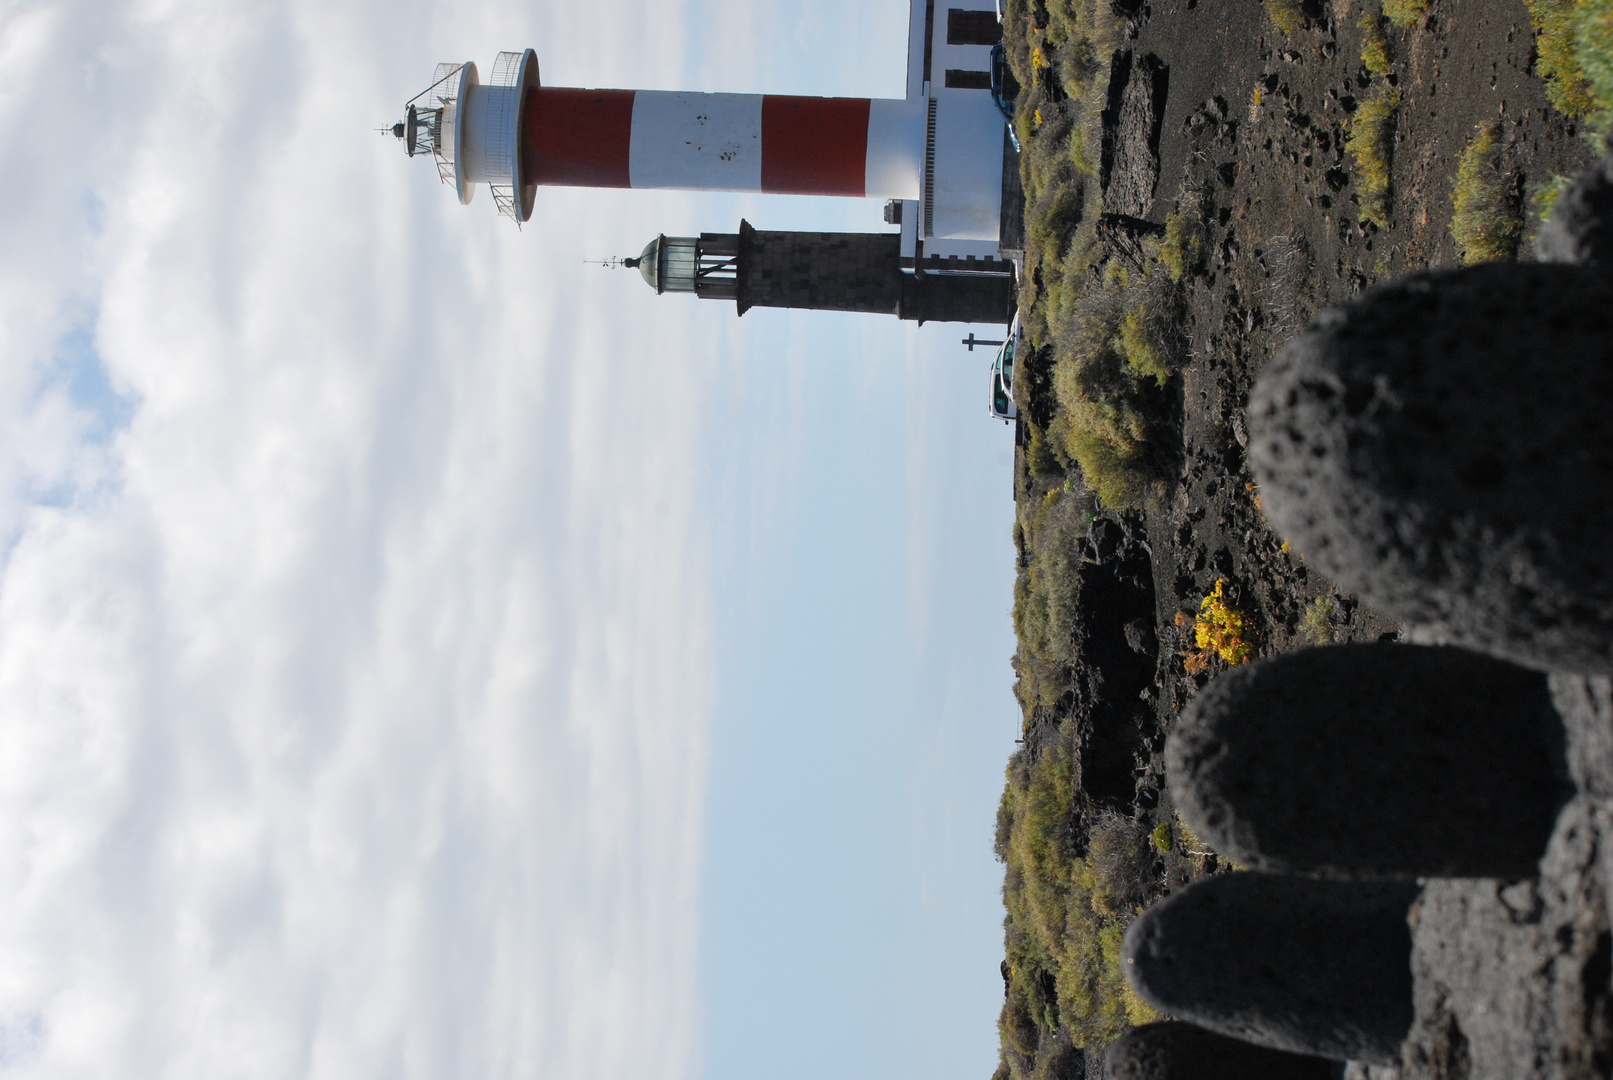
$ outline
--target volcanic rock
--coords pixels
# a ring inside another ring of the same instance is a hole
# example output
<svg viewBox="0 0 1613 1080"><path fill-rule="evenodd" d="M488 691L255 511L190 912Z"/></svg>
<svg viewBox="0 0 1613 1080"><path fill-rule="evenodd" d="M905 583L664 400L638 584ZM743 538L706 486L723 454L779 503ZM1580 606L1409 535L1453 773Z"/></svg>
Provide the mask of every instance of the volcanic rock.
<svg viewBox="0 0 1613 1080"><path fill-rule="evenodd" d="M1338 1059L1393 1063L1413 1022L1410 931L1405 917L1419 889L1410 883L1333 881L1253 873L1238 873L1205 879L1157 904L1134 922L1125 938L1121 955L1135 992L1157 1009L1222 1034L1274 1049Z"/></svg>
<svg viewBox="0 0 1613 1080"><path fill-rule="evenodd" d="M1211 682L1188 707L1166 744L1166 770L1171 794L1187 825L1217 852L1254 869L1353 876L1525 877L1535 874L1560 809L1573 794L1563 748L1562 728L1543 673L1454 647L1369 644L1303 650L1230 670Z"/></svg>
<svg viewBox="0 0 1613 1080"><path fill-rule="evenodd" d="M1433 624L1444 639L1542 668L1593 674L1613 673L1613 500L1602 496L1613 488L1613 282L1591 269L1553 264L1492 264L1410 276L1323 314L1308 332L1290 342L1255 386L1248 405L1249 450L1269 520L1314 566L1384 613L1411 623Z"/></svg>
<svg viewBox="0 0 1613 1080"><path fill-rule="evenodd" d="M1108 1048L1105 1059L1105 1080L1319 1080L1333 1080L1335 1064L1324 1058L1289 1053L1230 1038L1182 1021L1166 1021L1132 1028Z"/></svg>

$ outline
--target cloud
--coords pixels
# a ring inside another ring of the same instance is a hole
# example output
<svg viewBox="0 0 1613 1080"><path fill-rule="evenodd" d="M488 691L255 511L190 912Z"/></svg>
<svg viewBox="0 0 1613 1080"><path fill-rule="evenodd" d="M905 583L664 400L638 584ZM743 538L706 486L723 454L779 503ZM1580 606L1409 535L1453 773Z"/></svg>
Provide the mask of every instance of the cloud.
<svg viewBox="0 0 1613 1080"><path fill-rule="evenodd" d="M0 16L0 131L16 152L0 163L9 239L0 263L0 805L0 1064L32 1075L685 1077L699 1065L695 902L713 665L701 440L722 361L678 345L729 312L650 309L654 296L575 269L683 205L675 195L626 204L557 192L522 236L483 200L463 209L374 129L441 59L521 46L542 28L519 6L490 3L448 15L432 5L132 3L37 4ZM657 70L656 29L677 23L678 5L661 5L640 34L601 36L606 68ZM598 25L628 25L640 4L599 4Z"/></svg>

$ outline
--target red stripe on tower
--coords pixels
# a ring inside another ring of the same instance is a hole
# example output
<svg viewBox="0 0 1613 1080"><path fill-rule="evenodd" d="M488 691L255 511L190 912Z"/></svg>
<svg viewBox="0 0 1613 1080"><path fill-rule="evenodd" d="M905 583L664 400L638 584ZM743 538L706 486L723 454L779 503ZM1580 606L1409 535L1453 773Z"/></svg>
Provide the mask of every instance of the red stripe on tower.
<svg viewBox="0 0 1613 1080"><path fill-rule="evenodd" d="M523 176L528 184L631 188L630 156L635 90L590 90L554 87L536 87L529 92L522 143Z"/></svg>
<svg viewBox="0 0 1613 1080"><path fill-rule="evenodd" d="M767 96L762 99L761 136L761 191L774 193L864 196L865 189L870 107L869 99Z"/></svg>

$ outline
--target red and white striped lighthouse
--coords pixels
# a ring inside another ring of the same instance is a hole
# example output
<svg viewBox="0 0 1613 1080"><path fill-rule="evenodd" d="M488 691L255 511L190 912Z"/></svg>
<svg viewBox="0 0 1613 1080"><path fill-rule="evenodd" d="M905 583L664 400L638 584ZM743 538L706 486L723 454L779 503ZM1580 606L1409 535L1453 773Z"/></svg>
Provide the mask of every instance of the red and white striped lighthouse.
<svg viewBox="0 0 1613 1080"><path fill-rule="evenodd" d="M430 155L444 181L453 184L462 202L470 202L476 183L488 183L498 210L520 222L530 216L538 185L765 192L901 199L919 199L924 181L926 107L922 100L843 98L544 87L539 82L536 56L528 51L499 53L487 85L481 85L473 62L439 64L431 87L408 103L405 120L392 128L411 156Z"/></svg>
<svg viewBox="0 0 1613 1080"><path fill-rule="evenodd" d="M499 212L521 222L528 220L541 185L748 191L889 199L884 221L900 228L899 260L904 273L1010 273L1022 238L1018 155L1006 126L1013 96L996 50L1003 36L997 0L910 0L905 89L900 99L830 98L553 87L542 86L534 51L503 52L485 73L469 62L439 64L428 89L407 103L406 117L392 128L412 157L426 157L465 203L485 183Z"/></svg>

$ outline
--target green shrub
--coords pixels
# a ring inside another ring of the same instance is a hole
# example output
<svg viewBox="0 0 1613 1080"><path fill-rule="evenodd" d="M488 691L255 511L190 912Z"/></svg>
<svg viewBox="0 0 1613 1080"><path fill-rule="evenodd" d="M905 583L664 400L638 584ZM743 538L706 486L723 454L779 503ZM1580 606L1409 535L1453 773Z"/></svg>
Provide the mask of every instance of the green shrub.
<svg viewBox="0 0 1613 1080"><path fill-rule="evenodd" d="M1180 330L1179 293L1161 273L1135 274L1117 260L1110 260L1099 275L1066 267L1067 277L1085 286L1068 290L1074 313L1052 324L1055 340L1052 385L1060 410L1048 432L1067 457L1079 465L1086 482L1106 507L1138 506L1158 477L1158 465L1151 444L1160 385L1175 372Z"/></svg>
<svg viewBox="0 0 1613 1080"><path fill-rule="evenodd" d="M1546 83L1547 94L1555 107L1571 117L1587 117L1593 130L1606 131L1613 123L1613 0L1527 0L1532 25L1536 32L1537 70Z"/></svg>
<svg viewBox="0 0 1613 1080"><path fill-rule="evenodd" d="M1103 83L1106 92L1106 81L1098 77L1106 72L1106 65L1098 53L1096 43L1092 38L1084 36L1068 43L1060 52L1058 66L1061 87L1069 98L1084 100L1092 90L1095 83Z"/></svg>
<svg viewBox="0 0 1613 1080"><path fill-rule="evenodd" d="M1576 52L1581 69L1589 85L1594 109L1597 115L1593 118L1599 130L1607 130L1613 122L1613 67L1613 0L1579 0L1576 11Z"/></svg>
<svg viewBox="0 0 1613 1080"><path fill-rule="evenodd" d="M1498 141L1501 127L1497 121L1481 123L1459 159L1452 195L1453 213L1450 227L1462 263L1467 265L1515 258L1523 230L1522 210L1514 193L1514 179L1500 172Z"/></svg>
<svg viewBox="0 0 1613 1080"><path fill-rule="evenodd" d="M1078 887L1073 894L1064 952L1057 981L1059 1009L1074 1044L1084 1046L1113 1042L1126 1028L1161 1019L1157 1013L1138 998L1125 977L1121 949L1125 928L1121 922L1093 913L1089 896ZM1078 875L1085 877L1091 872L1078 867Z"/></svg>
<svg viewBox="0 0 1613 1080"><path fill-rule="evenodd" d="M1159 256L1167 271L1170 281L1177 283L1201 267L1204 254L1204 226L1198 215L1177 210L1169 214L1165 222L1165 231L1159 250Z"/></svg>
<svg viewBox="0 0 1613 1080"><path fill-rule="evenodd" d="M1285 35L1292 35L1301 29L1304 19L1301 3L1297 0L1264 0L1264 7L1273 24Z"/></svg>
<svg viewBox="0 0 1613 1080"><path fill-rule="evenodd" d="M1529 0L1528 5L1532 26L1536 32L1537 71L1546 84L1547 96L1558 110L1572 117L1582 116L1596 108L1591 85L1579 56L1576 10L1581 4L1576 0Z"/></svg>
<svg viewBox="0 0 1613 1080"><path fill-rule="evenodd" d="M1075 812L1076 786L1067 721L1056 740L1032 762L1021 752L1011 759L997 820L996 849L1004 864L1005 950L1010 979L999 1023L1004 1061L1015 1075L1027 1078L1045 1074L1048 1056L1063 1054L1065 1047L1095 1046L1111 1041L1129 1026L1158 1018L1131 990L1125 976L1119 950L1129 915L1116 911L1145 889L1148 835L1147 828L1114 816L1102 818L1089 839L1088 858L1077 857L1079 837Z"/></svg>
<svg viewBox="0 0 1613 1080"><path fill-rule="evenodd" d="M1105 0L1050 0L1046 5L1048 19L1045 33L1030 51L1033 78L1045 87L1055 82L1067 99L1060 103L1026 100L1021 108L1032 113L1040 107L1044 121L1032 120L1031 129L1039 132L1043 122L1052 122L1055 107L1065 122L1052 136L1064 154L1081 175L1096 175L1101 144L1101 113L1106 105L1108 58L1121 42L1122 23ZM1038 68L1035 59L1040 55L1043 66Z"/></svg>
<svg viewBox="0 0 1613 1080"><path fill-rule="evenodd" d="M1331 596L1322 596L1314 599L1306 608L1300 623L1300 634L1311 643L1318 646L1330 645L1334 643L1335 633L1333 622L1336 612L1336 604Z"/></svg>
<svg viewBox="0 0 1613 1080"><path fill-rule="evenodd" d="M1077 841L1075 810L1076 780L1068 744L1057 738L1028 770L1022 788L1010 783L1004 797L1010 812L1009 840L1006 860L1019 871L1020 891L1031 917L1023 923L1032 929L1049 957L1055 957L1062 949Z"/></svg>
<svg viewBox="0 0 1613 1080"><path fill-rule="evenodd" d="M1530 185L1530 203L1532 211L1538 220L1543 223L1550 217L1559 198L1574 183L1572 178L1559 174L1555 174L1548 180Z"/></svg>
<svg viewBox="0 0 1613 1080"><path fill-rule="evenodd" d="M1088 219L1081 222L1074 230L1060 260L1044 268L1046 318L1054 329L1053 337L1064 341L1078 318L1082 306L1091 292L1093 283L1101 278L1100 268L1107 256L1097 232L1095 219Z"/></svg>
<svg viewBox="0 0 1613 1080"><path fill-rule="evenodd" d="M1141 505L1158 476L1147 459L1141 441L1115 441L1094 430L1083 428L1078 417L1088 409L1058 417L1057 435L1104 507L1127 508Z"/></svg>
<svg viewBox="0 0 1613 1080"><path fill-rule="evenodd" d="M1023 87L1014 126L1021 140L1027 240L1020 295L1022 327L1034 345L1052 347L1052 420L1031 424L1025 453L1031 479L1017 485L1015 540L1023 558L1014 596L1016 694L1030 726L1049 724L1071 690L1082 594L1080 546L1099 500L1114 506L1133 505L1158 475L1150 460L1150 420L1179 351L1169 323L1179 316L1166 273L1134 274L1111 262L1098 229L1097 172L1109 58L1122 42L1110 0L1010 0L1003 36L1009 63ZM1122 936L1155 863L1147 825L1102 825L1089 836L1080 815L1073 720L1065 717L1055 735L1043 730L1011 759L997 820L995 848L1004 865L1006 993L999 1019L1002 1061L993 1080L1061 1080L1080 1071L1083 1048L1114 1040L1127 1026L1157 1018L1129 989L1119 955ZM1182 234L1184 273L1202 257L1196 232Z"/></svg>
<svg viewBox="0 0 1613 1080"><path fill-rule="evenodd" d="M1045 264L1060 264L1076 228L1083 222L1085 205L1085 186L1076 182L1059 185L1050 185L1034 205L1027 208L1026 233L1027 244L1037 251Z"/></svg>
<svg viewBox="0 0 1613 1080"><path fill-rule="evenodd" d="M1363 34L1361 53L1361 60L1364 67L1372 77L1380 77L1388 73L1391 65L1389 40L1384 30L1381 16L1369 10L1363 10L1358 18L1357 25Z"/></svg>
<svg viewBox="0 0 1613 1080"><path fill-rule="evenodd" d="M1096 182L1101 146L1101 117L1106 104L1109 57L1120 44L1122 23L1109 0L1049 0L1032 10L1037 19L1005 18L1004 41L1011 65L1024 86L1015 121L1022 140L1021 172L1026 194L1026 250L1019 296L1022 328L1034 347L1053 346L1054 417L1042 433L1045 449L1068 467L1078 466L1105 505L1135 506L1158 472L1148 443L1150 410L1162 411L1152 398L1175 371L1179 349L1170 321L1178 316L1174 301L1160 303L1153 291L1115 282L1105 267L1110 255L1096 229L1099 212ZM1202 237L1178 223L1177 280L1202 258ZM1025 657L1021 675L1031 683L1056 687L1033 657Z"/></svg>
<svg viewBox="0 0 1613 1080"><path fill-rule="evenodd" d="M1172 830L1169 822L1160 822L1154 829L1152 835L1152 841L1156 850L1162 854L1168 853L1173 849L1174 841Z"/></svg>
<svg viewBox="0 0 1613 1080"><path fill-rule="evenodd" d="M1175 368L1161 344L1145 307L1140 304L1126 314L1119 329L1118 347L1125 360L1138 375L1155 380L1157 385L1163 386L1175 372Z"/></svg>
<svg viewBox="0 0 1613 1080"><path fill-rule="evenodd" d="M1029 435L1026 451L1026 459L1031 472L1038 477L1062 477L1065 471L1064 463L1059 460L1043 430L1033 423L1027 423Z"/></svg>
<svg viewBox="0 0 1613 1080"><path fill-rule="evenodd" d="M1088 529L1092 497L1078 484L1071 491L1061 487L1051 489L1039 504L1018 507L1029 555L1015 582L1013 621L1018 643L1013 663L1019 678L1014 691L1025 706L1052 706L1070 687L1070 672L1075 656L1080 597L1080 541Z"/></svg>
<svg viewBox="0 0 1613 1080"><path fill-rule="evenodd" d="M1386 226L1389 204L1390 172L1395 116L1401 100L1398 90L1383 91L1361 102L1349 121L1345 145L1356 166L1355 186L1363 217L1381 227Z"/></svg>
<svg viewBox="0 0 1613 1080"><path fill-rule="evenodd" d="M1383 0L1383 12L1386 18L1397 27L1406 28L1413 26L1419 22L1427 15L1430 5L1430 0Z"/></svg>

